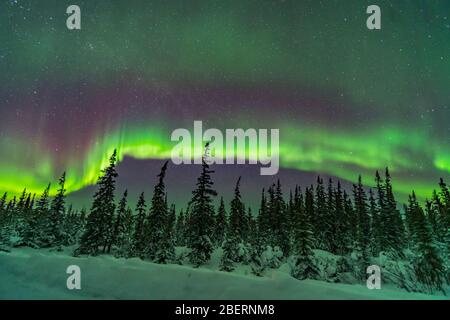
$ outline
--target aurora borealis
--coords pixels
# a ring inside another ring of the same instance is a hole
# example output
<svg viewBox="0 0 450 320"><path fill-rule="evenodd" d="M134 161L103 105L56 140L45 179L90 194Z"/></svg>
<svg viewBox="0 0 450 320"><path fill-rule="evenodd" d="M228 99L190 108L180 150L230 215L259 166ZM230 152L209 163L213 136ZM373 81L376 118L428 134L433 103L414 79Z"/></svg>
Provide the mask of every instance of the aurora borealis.
<svg viewBox="0 0 450 320"><path fill-rule="evenodd" d="M2 1L0 9L0 190L19 194L25 186L31 192L40 192L49 181L54 181L67 169L69 192L95 183L99 170L114 148L118 148L120 158L126 155L142 159L167 158L174 144L169 137L175 128L192 128L193 120L202 120L205 126L219 128L280 128L280 167L328 174L353 181L361 173L369 186L375 171L389 166L395 180L395 191L403 195L414 189L423 198L430 195L440 177L448 178L450 170L450 3L446 1L261 1L25 1ZM371 31L366 28L366 6L376 3L382 9L382 30ZM69 31L66 27L66 9L72 3L81 7L82 29Z"/></svg>

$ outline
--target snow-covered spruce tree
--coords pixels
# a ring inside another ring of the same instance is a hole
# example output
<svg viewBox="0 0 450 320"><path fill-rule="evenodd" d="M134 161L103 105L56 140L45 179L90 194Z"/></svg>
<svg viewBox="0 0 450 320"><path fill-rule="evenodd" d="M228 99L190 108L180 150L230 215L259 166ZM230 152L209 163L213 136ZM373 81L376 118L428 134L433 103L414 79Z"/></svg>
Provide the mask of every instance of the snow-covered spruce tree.
<svg viewBox="0 0 450 320"><path fill-rule="evenodd" d="M215 222L214 220L215 225L214 230L214 241L216 246L220 247L224 241L228 226L227 219L227 215L223 198L221 196L220 203L217 214L215 217Z"/></svg>
<svg viewBox="0 0 450 320"><path fill-rule="evenodd" d="M376 181L378 193L378 205L380 212L380 226L382 237L379 241L382 251L388 252L392 255L403 255L402 251L405 244L404 229L404 225L394 197L389 170L386 168L384 181L376 171Z"/></svg>
<svg viewBox="0 0 450 320"><path fill-rule="evenodd" d="M123 233L124 231L124 218L126 213L127 207L127 200L128 192L126 189L119 203L116 211L117 211L113 225L112 237L109 239L106 252L110 253L113 246L120 247L121 242L124 237Z"/></svg>
<svg viewBox="0 0 450 320"><path fill-rule="evenodd" d="M177 246L185 246L186 244L186 228L185 215L183 210L181 209L179 214L178 215L176 220L175 233L175 242Z"/></svg>
<svg viewBox="0 0 450 320"><path fill-rule="evenodd" d="M261 200L258 217L257 218L258 232L259 240L262 246L265 247L269 244L272 224L271 224L269 211L264 189L263 188L261 196Z"/></svg>
<svg viewBox="0 0 450 320"><path fill-rule="evenodd" d="M296 212L295 217L296 215L294 230L294 247L293 245L294 261L291 270L291 275L295 278L301 280L309 278L310 279L316 279L319 275L318 269L315 265L313 248L315 243L313 231L309 216L306 209L299 205L295 207ZM313 199L312 191L307 188L306 191L306 201L309 202ZM312 204L308 202L307 206L311 206Z"/></svg>
<svg viewBox="0 0 450 320"><path fill-rule="evenodd" d="M224 257L233 259L233 262L239 262L240 258L238 250L241 243L244 243L245 241L248 226L247 223L244 204L241 199L240 188L240 183L241 177L239 177L236 183L234 192L234 196L230 204L230 213L229 217L228 230L226 234L226 243L228 251L233 250L235 251L231 252L224 252ZM235 243L229 243L233 241Z"/></svg>
<svg viewBox="0 0 450 320"><path fill-rule="evenodd" d="M239 177L236 184L234 191L234 196L230 204L229 226L230 232L237 241L239 243L245 241L246 234L247 228L247 223L245 215L245 208L243 203L241 199L240 189L240 185L241 177Z"/></svg>
<svg viewBox="0 0 450 320"><path fill-rule="evenodd" d="M134 226L133 239L133 245L129 256L135 257L139 257L144 260L145 256L145 249L146 245L145 240L146 240L145 233L146 209L146 205L144 193L142 192L139 197L136 207L136 217Z"/></svg>
<svg viewBox="0 0 450 320"><path fill-rule="evenodd" d="M168 161L167 160L161 168L161 171L158 175L158 181L154 188L151 204L146 226L146 254L149 259L158 263L166 263L170 258L172 249L168 248L169 244L166 240L167 224L169 215L166 196L166 188L164 183L164 179L166 175Z"/></svg>
<svg viewBox="0 0 450 320"><path fill-rule="evenodd" d="M337 228L338 226L336 208L336 200L335 198L336 192L331 178L329 178L328 185L327 194L326 198L327 202L326 206L327 208L327 215L326 215L328 222L326 226L327 227L324 234L328 249L329 252L336 254L337 252L337 243L336 239L337 235Z"/></svg>
<svg viewBox="0 0 450 320"><path fill-rule="evenodd" d="M158 250L162 250L163 246L164 238L167 227L168 213L168 209L166 199L165 187L164 180L167 168L168 162L167 160L162 167L158 176L158 183L155 185L149 213L146 226L146 238L147 236L146 245L146 252L148 259L161 263L165 263L167 257L160 251L159 254ZM158 253L158 260L156 261L157 253Z"/></svg>
<svg viewBox="0 0 450 320"><path fill-rule="evenodd" d="M65 189L66 173L64 172L60 178L58 183L59 187L56 195L53 199L51 203L48 219L48 224L43 232L45 237L46 246L55 246L60 248L66 241L65 237L66 237L64 230L65 208Z"/></svg>
<svg viewBox="0 0 450 320"><path fill-rule="evenodd" d="M262 253L259 247L255 246L251 246L250 259L250 263L251 271L254 275L259 276L263 276L266 266L263 262L261 258Z"/></svg>
<svg viewBox="0 0 450 320"><path fill-rule="evenodd" d="M258 236L257 223L255 218L253 215L251 208L248 208L247 214L247 218L249 227L248 242L247 240L248 245L253 246L258 245L259 243Z"/></svg>
<svg viewBox="0 0 450 320"><path fill-rule="evenodd" d="M28 246L35 248L39 248L47 244L41 240L46 240L42 232L43 230L47 230L49 227L49 193L51 184L49 183L47 187L44 190L40 198L37 202L36 207L33 211L29 218L26 222L26 231L24 232L24 236L23 243Z"/></svg>
<svg viewBox="0 0 450 320"><path fill-rule="evenodd" d="M127 208L123 217L122 231L116 241L116 245L117 247L115 255L118 257L122 257L127 258L131 257L132 248L133 244L133 239L134 223L133 214L131 208L127 207Z"/></svg>
<svg viewBox="0 0 450 320"><path fill-rule="evenodd" d="M425 286L427 292L432 293L436 291L441 291L445 293L443 286L445 279L445 269L440 255L432 236L429 225L422 209L418 203L415 193L413 192L409 199L408 209L410 217L411 232L415 245L414 250L417 255L413 263L416 276L418 281Z"/></svg>
<svg viewBox="0 0 450 320"><path fill-rule="evenodd" d="M176 260L175 259L175 246L174 231L176 215L175 214L175 207L176 206L172 205L166 220L162 237L161 242L157 250L155 260L158 263L162 263L162 264Z"/></svg>
<svg viewBox="0 0 450 320"><path fill-rule="evenodd" d="M207 262L210 258L213 248L212 240L211 239L213 231L213 216L214 210L211 197L217 196L217 192L212 189L213 183L210 176L214 171L210 170L207 160L209 149L208 151L208 143L205 148L205 152L202 158L202 171L197 181L196 188L193 192L193 196L190 202L190 211L188 227L187 247L191 249L189 256L190 262L197 267Z"/></svg>
<svg viewBox="0 0 450 320"><path fill-rule="evenodd" d="M109 165L103 170L101 175L98 180L97 187L90 213L87 218L86 227L84 232L80 240L80 246L74 251L74 255L86 254L91 255L97 255L101 249L105 252L112 235L112 219L115 209L114 196L116 179L118 175L115 168L117 156L117 152L115 149L109 160Z"/></svg>
<svg viewBox="0 0 450 320"><path fill-rule="evenodd" d="M369 215L371 219L371 223L370 228L371 231L370 236L370 251L371 255L375 257L379 255L381 248L380 240L382 236L381 232L381 224L380 220L379 211L373 191L370 188L369 193Z"/></svg>
<svg viewBox="0 0 450 320"><path fill-rule="evenodd" d="M7 199L7 194L6 191L0 199L0 246L5 246L9 245L10 230L10 226L9 215L6 207Z"/></svg>
<svg viewBox="0 0 450 320"><path fill-rule="evenodd" d="M330 220L328 214L327 208L326 197L322 178L318 176L316 185L315 196L315 205L313 225L314 225L314 231L318 246L319 249L325 250L329 250L329 244L327 239L329 238L328 232L330 229Z"/></svg>
<svg viewBox="0 0 450 320"><path fill-rule="evenodd" d="M440 197L442 200L440 206L435 205L435 210L439 210L437 216L438 216L437 220L440 227L435 229L439 230L438 231L438 239L440 243L447 267L447 279L450 284L450 191L448 187L441 177L439 184L440 188Z"/></svg>
<svg viewBox="0 0 450 320"><path fill-rule="evenodd" d="M352 248L353 245L356 240L357 230L357 225L358 221L353 204L351 198L344 189L343 194L343 200L345 216L346 217L348 230L347 231L347 236L348 252L351 252Z"/></svg>
<svg viewBox="0 0 450 320"><path fill-rule="evenodd" d="M354 245L354 251L357 265L355 269L356 275L358 278L363 279L366 277L366 269L370 264L369 260L370 254L370 218L367 205L367 197L362 182L361 176L359 176L357 185L353 185L353 190L355 207L355 211L357 218L357 228L356 241Z"/></svg>
<svg viewBox="0 0 450 320"><path fill-rule="evenodd" d="M278 246L281 250L284 257L288 257L291 251L290 244L289 226L290 224L289 217L290 217L287 211L287 207L283 197L281 184L278 178L274 196L274 201L271 207L273 209L274 225L275 247Z"/></svg>
<svg viewBox="0 0 450 320"><path fill-rule="evenodd" d="M336 234L335 237L335 242L336 253L341 256L347 254L351 245L350 222L347 216L345 208L345 201L342 190L340 182L338 180L337 188L334 195L335 221Z"/></svg>
<svg viewBox="0 0 450 320"><path fill-rule="evenodd" d="M230 230L225 234L225 239L222 246L223 250L223 253L221 258L219 267L221 271L223 271L230 272L234 270L234 263L237 259L237 244L238 240L236 238L235 234L232 234Z"/></svg>
<svg viewBox="0 0 450 320"><path fill-rule="evenodd" d="M63 245L68 246L73 245L78 243L83 233L86 221L86 209L84 208L79 212L74 211L71 206L70 206L66 213L63 225L64 234L65 236Z"/></svg>

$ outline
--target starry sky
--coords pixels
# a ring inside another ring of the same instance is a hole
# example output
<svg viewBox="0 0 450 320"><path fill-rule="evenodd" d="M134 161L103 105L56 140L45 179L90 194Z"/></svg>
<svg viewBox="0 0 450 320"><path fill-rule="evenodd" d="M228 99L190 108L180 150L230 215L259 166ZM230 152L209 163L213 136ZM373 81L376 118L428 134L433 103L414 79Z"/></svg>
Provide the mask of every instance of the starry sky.
<svg viewBox="0 0 450 320"><path fill-rule="evenodd" d="M335 1L250 1L197 1L115 1L47 0L37 1L3 0L0 4L0 190L18 194L24 187L39 193L49 181L54 181L67 169L69 191L75 191L94 183L101 168L114 148L118 148L120 159L127 156L143 159L163 159L169 156L174 143L170 141L170 133L177 128L192 128L194 120L202 120L205 128L276 128L280 130L280 161L283 168L333 175L339 178L353 180L361 173L372 186L374 172L389 166L395 180L395 191L402 196L414 189L423 198L429 196L439 177L448 178L450 170L450 1ZM366 28L366 7L374 3L381 7L382 30L371 31ZM68 30L66 8L73 3L81 7L81 30Z"/></svg>

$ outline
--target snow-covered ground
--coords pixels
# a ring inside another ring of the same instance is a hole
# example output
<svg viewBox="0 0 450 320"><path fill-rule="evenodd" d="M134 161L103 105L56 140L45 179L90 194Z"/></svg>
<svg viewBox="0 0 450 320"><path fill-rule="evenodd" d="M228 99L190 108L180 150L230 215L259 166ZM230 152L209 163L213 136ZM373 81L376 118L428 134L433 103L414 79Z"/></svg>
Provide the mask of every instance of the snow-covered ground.
<svg viewBox="0 0 450 320"><path fill-rule="evenodd" d="M11 253L0 252L0 299L443 299L447 297L408 293L394 287L384 287L380 290L369 290L363 284L355 285L337 284L311 280L300 281L291 277L283 266L278 270L268 271L265 277L252 276L245 267L238 268L233 274L213 270L217 262L218 254L214 255L210 265L196 269L188 266L172 265L160 265L135 259L118 259L108 256L73 258L66 252L50 252L46 250L22 249L13 249ZM81 290L69 290L66 286L67 276L66 270L69 265L78 265L81 270Z"/></svg>

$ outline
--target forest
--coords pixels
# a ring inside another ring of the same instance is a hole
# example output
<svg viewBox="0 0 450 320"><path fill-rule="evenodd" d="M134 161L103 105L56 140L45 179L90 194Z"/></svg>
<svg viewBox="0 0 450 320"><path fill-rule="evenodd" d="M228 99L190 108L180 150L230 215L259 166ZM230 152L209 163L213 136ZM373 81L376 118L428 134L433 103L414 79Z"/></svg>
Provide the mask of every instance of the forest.
<svg viewBox="0 0 450 320"><path fill-rule="evenodd" d="M165 180L166 171L170 169L168 160L162 167L150 198L141 193L136 206L131 208L128 202L128 191L119 196L116 203L117 151L109 158L109 165L101 171L90 209L75 210L66 201L65 172L58 181L58 191L54 197L50 197L50 183L38 197L24 189L20 197L9 197L5 192L0 199L0 251L7 251L20 247L56 250L71 246L74 256L111 255L122 258L138 258L158 264L185 264L197 268L208 263L214 250L221 250L220 271L231 272L240 265L250 266L253 276L264 276L268 269L275 269L285 262L289 265L291 276L299 280L310 279L346 283L365 283L367 266L381 264L384 280L410 292L417 292L446 294L445 287L450 283L450 190L442 178L431 198L422 205L412 190L407 204L400 207L393 192L392 179L387 167L381 175L377 170L373 189L364 186L361 175L351 190L344 190L339 181L325 181L319 176L315 185L303 187L297 186L285 194L280 181L262 189L259 209L254 213L243 201L240 190L241 177L237 177L233 199L228 203L214 191L214 171L208 163L206 152L203 159L200 173L188 204L180 210L168 202ZM332 262L322 257L335 257Z"/></svg>

